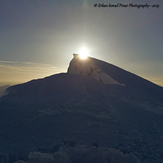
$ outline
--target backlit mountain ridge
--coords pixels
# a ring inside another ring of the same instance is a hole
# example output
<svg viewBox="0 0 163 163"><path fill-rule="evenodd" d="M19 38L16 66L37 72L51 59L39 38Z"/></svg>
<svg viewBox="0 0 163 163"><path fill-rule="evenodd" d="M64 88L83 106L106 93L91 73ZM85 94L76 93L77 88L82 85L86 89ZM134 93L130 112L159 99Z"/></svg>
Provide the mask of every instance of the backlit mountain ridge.
<svg viewBox="0 0 163 163"><path fill-rule="evenodd" d="M0 99L0 142L1 146L0 151L0 163L12 163L22 159L21 163L50 162L55 162L59 163L59 161L64 163L79 162L101 163L102 161L108 163L148 163L162 162L163 140L162 136L163 132L163 88L134 74L113 65L97 59L89 57L85 60L81 60L76 54L71 61L66 73L57 74L40 79L33 80L25 83L12 86L8 88Z"/></svg>

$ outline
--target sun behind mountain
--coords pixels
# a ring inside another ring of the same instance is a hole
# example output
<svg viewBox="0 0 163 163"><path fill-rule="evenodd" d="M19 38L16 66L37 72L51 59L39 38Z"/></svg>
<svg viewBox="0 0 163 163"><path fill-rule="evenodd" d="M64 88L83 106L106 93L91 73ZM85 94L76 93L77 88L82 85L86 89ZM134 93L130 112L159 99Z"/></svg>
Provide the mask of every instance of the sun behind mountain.
<svg viewBox="0 0 163 163"><path fill-rule="evenodd" d="M82 47L79 52L79 57L82 59L86 59L88 56L88 49L84 47Z"/></svg>

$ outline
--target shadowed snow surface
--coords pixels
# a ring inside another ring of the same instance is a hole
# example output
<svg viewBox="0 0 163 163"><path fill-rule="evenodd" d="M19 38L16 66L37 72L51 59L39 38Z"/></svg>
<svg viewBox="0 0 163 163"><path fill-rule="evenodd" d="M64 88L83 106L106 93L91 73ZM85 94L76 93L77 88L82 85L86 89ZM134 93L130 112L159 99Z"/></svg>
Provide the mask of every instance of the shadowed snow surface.
<svg viewBox="0 0 163 163"><path fill-rule="evenodd" d="M154 163L163 161L163 149L163 88L133 74L108 63L95 59L89 58L94 65L103 72L119 83L124 84L124 86L117 84L104 84L95 79L84 75L68 73L63 73L50 76L43 79L34 80L21 84L13 86L8 88L4 96L0 98L0 163L17 162L15 161L28 163L43 162L100 162L113 163L126 162L135 163L140 162L145 163L149 162Z"/></svg>

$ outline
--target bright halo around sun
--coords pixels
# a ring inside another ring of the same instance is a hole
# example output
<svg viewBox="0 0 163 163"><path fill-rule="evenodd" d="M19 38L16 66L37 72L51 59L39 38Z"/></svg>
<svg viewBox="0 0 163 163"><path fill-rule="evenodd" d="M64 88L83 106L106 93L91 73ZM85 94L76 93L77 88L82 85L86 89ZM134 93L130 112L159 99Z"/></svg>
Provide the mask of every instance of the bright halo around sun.
<svg viewBox="0 0 163 163"><path fill-rule="evenodd" d="M79 57L82 59L86 59L88 55L88 49L84 47L82 47L79 52Z"/></svg>

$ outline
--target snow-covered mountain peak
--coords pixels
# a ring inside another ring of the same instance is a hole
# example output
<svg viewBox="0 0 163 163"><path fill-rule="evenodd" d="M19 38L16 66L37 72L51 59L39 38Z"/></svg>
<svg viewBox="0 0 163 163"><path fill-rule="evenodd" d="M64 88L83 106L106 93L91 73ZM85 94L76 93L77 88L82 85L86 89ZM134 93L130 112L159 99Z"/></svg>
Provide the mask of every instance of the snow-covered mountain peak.
<svg viewBox="0 0 163 163"><path fill-rule="evenodd" d="M75 74L79 74L87 76L95 79L105 84L116 84L125 86L124 85L124 84L119 83L118 81L114 79L108 74L104 72L103 71L99 66L95 63L93 58L88 57L85 59L81 59L79 55L77 54L73 54L74 58L71 60L67 73Z"/></svg>

